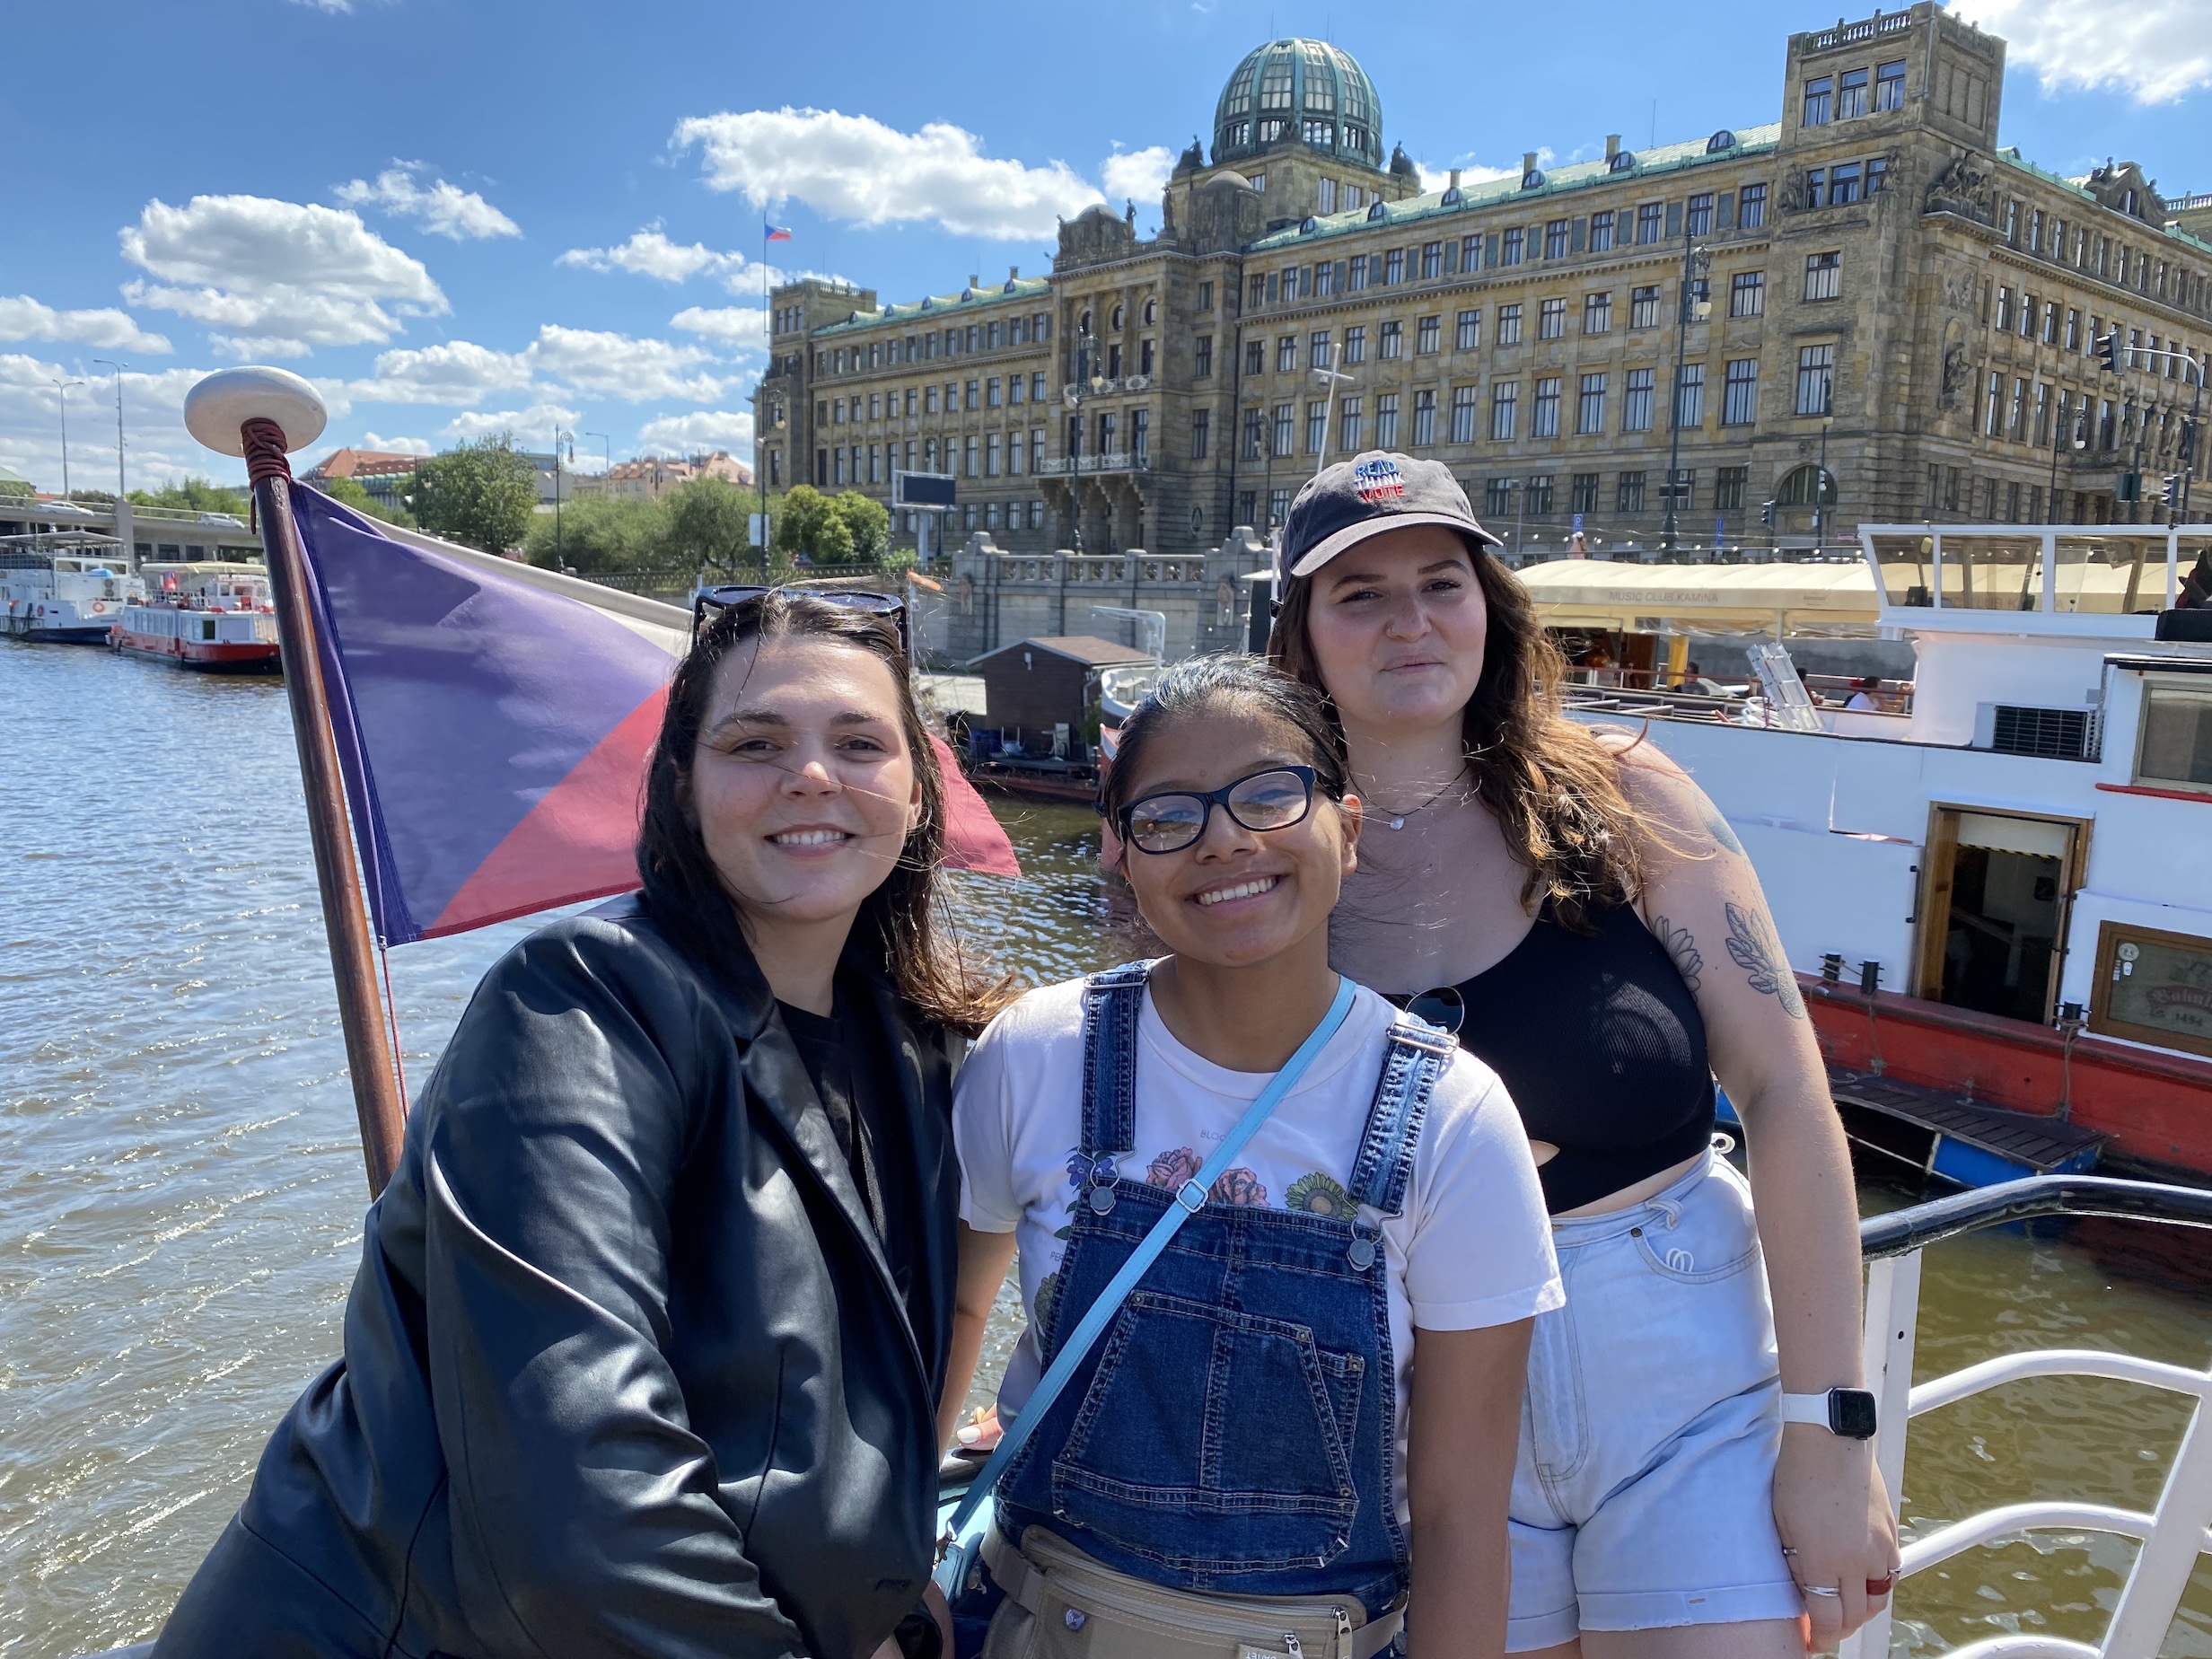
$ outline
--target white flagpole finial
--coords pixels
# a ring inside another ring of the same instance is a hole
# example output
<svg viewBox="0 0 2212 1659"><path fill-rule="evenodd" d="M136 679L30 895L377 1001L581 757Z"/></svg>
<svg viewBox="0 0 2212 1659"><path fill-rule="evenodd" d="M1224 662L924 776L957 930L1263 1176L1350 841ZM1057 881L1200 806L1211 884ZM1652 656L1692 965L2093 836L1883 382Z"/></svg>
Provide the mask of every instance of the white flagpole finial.
<svg viewBox="0 0 2212 1659"><path fill-rule="evenodd" d="M256 365L220 371L198 382L187 394L183 412L185 424L195 439L204 446L227 455L242 456L245 451L241 430L246 422L259 417L272 420L285 432L286 451L297 451L314 442L325 429L329 415L323 399L309 381L284 368Z"/></svg>

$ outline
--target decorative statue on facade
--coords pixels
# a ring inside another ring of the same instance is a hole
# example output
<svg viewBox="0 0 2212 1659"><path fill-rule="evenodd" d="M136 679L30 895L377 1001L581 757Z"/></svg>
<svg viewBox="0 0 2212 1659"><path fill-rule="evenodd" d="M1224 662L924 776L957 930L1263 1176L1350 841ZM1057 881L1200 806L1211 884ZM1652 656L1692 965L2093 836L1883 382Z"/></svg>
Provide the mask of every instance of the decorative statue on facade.
<svg viewBox="0 0 2212 1659"><path fill-rule="evenodd" d="M1971 151L1959 154L1928 185L1923 202L1927 210L1956 212L1983 224L1995 223L1994 196L1986 169Z"/></svg>

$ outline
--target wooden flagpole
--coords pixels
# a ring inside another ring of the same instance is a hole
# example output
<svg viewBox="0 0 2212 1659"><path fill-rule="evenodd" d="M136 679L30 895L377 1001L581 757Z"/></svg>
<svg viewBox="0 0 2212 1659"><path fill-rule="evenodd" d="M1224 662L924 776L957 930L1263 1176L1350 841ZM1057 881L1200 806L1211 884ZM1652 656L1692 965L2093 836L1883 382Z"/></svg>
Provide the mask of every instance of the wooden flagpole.
<svg viewBox="0 0 2212 1659"><path fill-rule="evenodd" d="M314 442L327 422L324 406L310 382L282 369L250 367L221 372L197 383L185 401L185 424L203 445L247 459L268 566L321 903L371 1196L381 1194L397 1164L404 1135L405 1103L399 1094L375 980L373 944L363 899L307 588L305 560L292 511L287 452Z"/></svg>

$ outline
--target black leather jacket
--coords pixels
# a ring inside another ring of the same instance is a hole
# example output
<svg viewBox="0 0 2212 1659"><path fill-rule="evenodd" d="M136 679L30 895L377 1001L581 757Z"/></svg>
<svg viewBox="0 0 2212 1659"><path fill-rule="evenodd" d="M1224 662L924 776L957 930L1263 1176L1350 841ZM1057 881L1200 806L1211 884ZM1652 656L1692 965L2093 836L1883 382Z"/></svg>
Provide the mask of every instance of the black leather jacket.
<svg viewBox="0 0 2212 1659"><path fill-rule="evenodd" d="M183 1595L155 1649L158 1655L431 1655L864 1659L918 1601L930 1567L937 1487L934 1413L946 1364L955 1281L957 1188L945 1044L870 976L904 1105L882 1155L883 1179L916 1181L929 1221L910 1319L801 1059L750 961L720 982L692 965L634 900L538 931L486 976L413 1115L398 1173L367 1216L364 1255L344 1320L344 1360L316 1379L272 1437L245 1502Z"/></svg>

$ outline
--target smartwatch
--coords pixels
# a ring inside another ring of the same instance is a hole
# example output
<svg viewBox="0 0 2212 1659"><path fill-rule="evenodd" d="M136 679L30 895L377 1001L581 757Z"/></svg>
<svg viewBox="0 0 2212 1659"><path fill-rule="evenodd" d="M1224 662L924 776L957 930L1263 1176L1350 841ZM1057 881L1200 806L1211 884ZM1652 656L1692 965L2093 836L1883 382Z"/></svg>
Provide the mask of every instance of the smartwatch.
<svg viewBox="0 0 2212 1659"><path fill-rule="evenodd" d="M1784 1423L1816 1424L1839 1437L1865 1441L1874 1437L1877 1430L1876 1399L1871 1391L1863 1389L1837 1387L1821 1393L1782 1393L1780 1416Z"/></svg>

